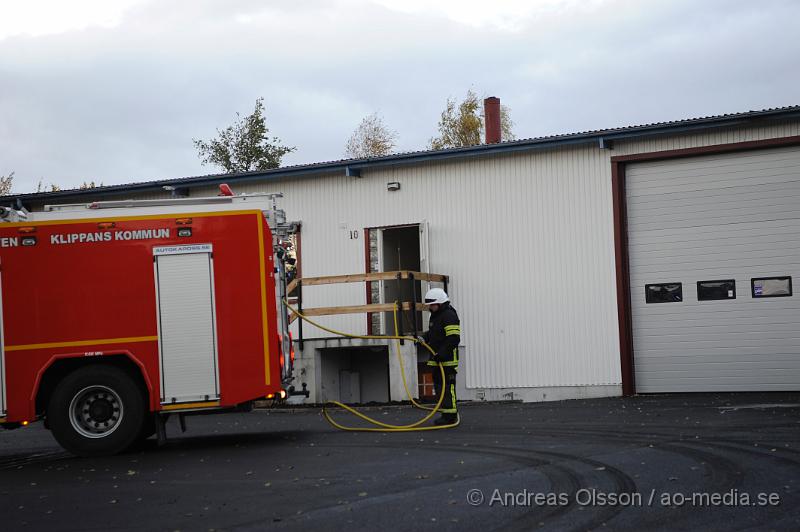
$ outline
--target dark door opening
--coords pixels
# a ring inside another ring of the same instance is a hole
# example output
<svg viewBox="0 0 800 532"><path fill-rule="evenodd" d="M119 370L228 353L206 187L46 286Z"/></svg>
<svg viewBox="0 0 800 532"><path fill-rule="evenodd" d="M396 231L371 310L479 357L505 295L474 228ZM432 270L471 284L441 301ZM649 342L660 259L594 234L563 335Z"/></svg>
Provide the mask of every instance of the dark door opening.
<svg viewBox="0 0 800 532"><path fill-rule="evenodd" d="M321 372L321 401L340 401L346 404L360 404L373 402L382 403L389 402L389 354L387 346L325 348L320 350Z"/></svg>
<svg viewBox="0 0 800 532"><path fill-rule="evenodd" d="M397 271L401 270L420 271L421 260L420 233L420 225L405 226L385 228L381 229L381 271ZM412 289L410 282L383 281L383 303L391 303L398 301L405 302L414 300L421 301L421 282L415 282ZM412 331L414 315L410 312L403 312L398 314L398 319L403 321L399 327L406 333ZM394 334L394 314L388 311L384 316L383 334ZM422 328L422 314L418 312L416 318L417 327Z"/></svg>

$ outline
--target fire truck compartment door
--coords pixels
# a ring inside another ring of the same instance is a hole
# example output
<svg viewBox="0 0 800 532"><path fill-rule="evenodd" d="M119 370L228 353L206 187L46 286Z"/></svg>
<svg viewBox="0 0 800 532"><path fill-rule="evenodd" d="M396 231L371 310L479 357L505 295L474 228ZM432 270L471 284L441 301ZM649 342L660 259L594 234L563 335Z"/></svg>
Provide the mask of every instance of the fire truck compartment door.
<svg viewBox="0 0 800 532"><path fill-rule="evenodd" d="M154 248L157 295L162 404L169 404L215 400L219 398L219 387L213 265L211 245Z"/></svg>
<svg viewBox="0 0 800 532"><path fill-rule="evenodd" d="M5 383L6 379L5 364L5 354L4 347L5 341L3 325L3 301L2 278L2 273L0 273L0 418L6 417L6 390Z"/></svg>

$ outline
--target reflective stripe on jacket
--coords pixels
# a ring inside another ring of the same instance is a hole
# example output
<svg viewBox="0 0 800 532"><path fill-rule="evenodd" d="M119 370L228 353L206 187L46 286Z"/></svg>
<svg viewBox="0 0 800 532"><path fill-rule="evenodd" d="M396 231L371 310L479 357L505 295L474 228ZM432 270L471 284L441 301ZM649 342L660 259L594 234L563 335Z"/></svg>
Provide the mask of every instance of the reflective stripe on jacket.
<svg viewBox="0 0 800 532"><path fill-rule="evenodd" d="M457 367L459 362L458 353L458 346L460 342L461 329L460 322L457 312L448 302L441 305L438 311L431 314L429 324L429 329L423 336L426 342L435 350L437 354L436 358L446 367ZM433 366L437 365L437 361L431 360L428 365Z"/></svg>

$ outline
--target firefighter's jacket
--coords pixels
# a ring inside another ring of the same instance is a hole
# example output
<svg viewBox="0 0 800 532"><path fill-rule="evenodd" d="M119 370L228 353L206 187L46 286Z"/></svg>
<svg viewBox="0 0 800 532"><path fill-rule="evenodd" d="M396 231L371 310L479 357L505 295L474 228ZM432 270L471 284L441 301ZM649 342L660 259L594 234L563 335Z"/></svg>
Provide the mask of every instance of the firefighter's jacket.
<svg viewBox="0 0 800 532"><path fill-rule="evenodd" d="M436 352L436 356L429 361L427 365L434 366L440 361L444 367L457 368L459 363L458 352L461 331L459 318L455 309L448 302L441 305L437 311L431 314L428 331L424 333L423 338Z"/></svg>

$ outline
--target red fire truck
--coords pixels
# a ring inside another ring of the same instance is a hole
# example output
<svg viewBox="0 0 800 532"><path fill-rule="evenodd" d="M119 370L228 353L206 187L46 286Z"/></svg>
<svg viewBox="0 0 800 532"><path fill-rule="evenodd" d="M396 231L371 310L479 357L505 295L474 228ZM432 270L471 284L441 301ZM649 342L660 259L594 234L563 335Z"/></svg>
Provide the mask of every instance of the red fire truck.
<svg viewBox="0 0 800 532"><path fill-rule="evenodd" d="M42 419L63 447L78 455L114 454L155 433L163 434L164 417L212 411L246 409L257 399L286 397L291 379L293 357L286 313L278 302L285 293L285 259L281 242L291 230L273 195L233 196L225 184L219 197L99 202L83 205L51 206L39 214L4 207L0 209L0 424L11 429Z"/></svg>

